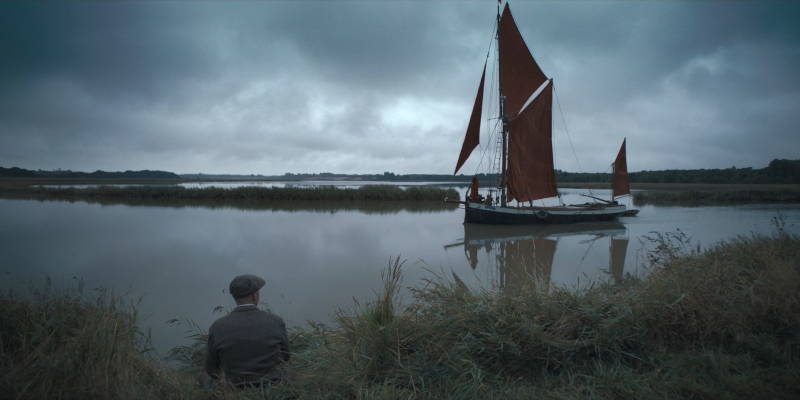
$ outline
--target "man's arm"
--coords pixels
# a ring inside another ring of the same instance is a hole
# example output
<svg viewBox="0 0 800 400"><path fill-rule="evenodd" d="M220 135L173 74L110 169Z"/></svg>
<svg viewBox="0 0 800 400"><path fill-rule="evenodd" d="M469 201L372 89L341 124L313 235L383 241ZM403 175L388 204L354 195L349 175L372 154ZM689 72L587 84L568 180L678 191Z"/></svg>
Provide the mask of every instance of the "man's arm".
<svg viewBox="0 0 800 400"><path fill-rule="evenodd" d="M284 321L281 318L280 323L280 327L281 331L280 338L280 343L281 357L284 361L288 361L290 358L290 354L288 337L287 332Z"/></svg>
<svg viewBox="0 0 800 400"><path fill-rule="evenodd" d="M207 343L207 352L205 366L205 370L208 375L214 378L218 378L218 372L220 368L220 362L219 355L215 348L214 341L214 335L212 330L210 328Z"/></svg>

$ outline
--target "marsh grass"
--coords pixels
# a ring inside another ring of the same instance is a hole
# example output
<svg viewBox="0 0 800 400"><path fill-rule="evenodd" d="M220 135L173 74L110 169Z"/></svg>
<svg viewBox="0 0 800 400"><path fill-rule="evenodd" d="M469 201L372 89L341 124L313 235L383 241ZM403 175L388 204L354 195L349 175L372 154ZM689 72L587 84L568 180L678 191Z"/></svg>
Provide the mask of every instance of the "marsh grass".
<svg viewBox="0 0 800 400"><path fill-rule="evenodd" d="M456 279L433 278L412 289L413 299L404 306L397 297L402 283L403 261L394 257L383 275L384 286L371 301L357 302L336 314L334 326L315 324L291 332L292 361L289 366L290 379L286 384L239 392L223 386L205 393L180 384L195 372L166 372L154 361L142 356L135 344L140 339L127 328L121 337L107 321L121 321L119 326L130 327L135 313L107 300L96 311L92 303L82 307L69 298L55 298L33 305L9 296L3 297L4 317L25 322L19 330L3 330L3 360L16 360L4 366L4 385L18 393L39 389L44 394L112 393L116 385L95 385L109 379L125 383L113 399L161 393L175 397L342 399L452 398L469 399L700 398L797 398L800 394L800 238L787 232L780 222L772 236L741 236L701 252L681 234L650 235L654 254L647 277L626 277L621 283L589 284L576 290L535 284L523 291L475 290ZM66 329L55 335L41 327L91 325L92 315L104 315L93 332L102 331L102 337L84 336L81 329ZM198 368L203 361L203 334L183 354L187 367ZM27 354L62 355L64 359L82 360L63 368ZM72 346L74 341L100 343L100 350ZM50 304L72 303L63 309L49 305L51 312L32 310ZM111 368L86 368L111 358ZM40 389L33 386L40 381L49 382ZM127 371L122 365L142 365Z"/></svg>
<svg viewBox="0 0 800 400"><path fill-rule="evenodd" d="M772 236L741 236L703 252L691 246L683 235L652 235L660 256L652 257L652 269L646 278L629 277L620 284L595 284L576 290L532 284L529 290L506 294L501 291L471 290L457 280L430 280L422 287L413 289L414 302L400 311L394 298L400 281L399 260L395 260L385 275L386 288L373 301L338 315L336 328L294 332L306 344L296 349L300 361L291 367L297 373L292 383L273 390L306 398L528 398L532 396L548 398L738 398L757 397L790 398L800 394L800 364L797 352L800 347L800 239L780 229ZM308 391L317 384L325 389Z"/></svg>
<svg viewBox="0 0 800 400"><path fill-rule="evenodd" d="M65 399L177 399L194 397L195 392L190 383L149 355L149 339L136 328L137 313L134 306L103 290L87 297L80 286L73 290L58 291L47 285L44 289L31 292L24 297L8 292L0 295L0 391L2 398L39 399L56 398Z"/></svg>
<svg viewBox="0 0 800 400"><path fill-rule="evenodd" d="M12 185L0 186L0 193L3 197L39 199L98 201L123 200L146 202L193 201L204 201L235 204L249 204L262 202L289 201L435 201L440 202L446 197L453 199L459 199L458 192L453 189L446 189L435 187L413 187L403 188L392 185L366 185L359 188L340 188L332 186L325 186L302 188L297 187L271 188L248 186L229 188L210 187L204 188L189 188L167 185L117 186L102 186L83 188Z"/></svg>

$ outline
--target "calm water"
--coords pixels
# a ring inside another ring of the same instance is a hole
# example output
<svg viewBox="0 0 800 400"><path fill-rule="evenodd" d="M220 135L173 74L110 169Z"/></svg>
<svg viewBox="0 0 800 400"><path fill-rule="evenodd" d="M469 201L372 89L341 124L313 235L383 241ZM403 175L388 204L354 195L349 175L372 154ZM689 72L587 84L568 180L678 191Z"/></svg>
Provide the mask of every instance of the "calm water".
<svg viewBox="0 0 800 400"><path fill-rule="evenodd" d="M218 306L231 306L226 285L235 274L256 273L268 279L262 298L273 311L283 316L290 325L302 325L308 320L328 322L336 308L352 306L353 299L367 300L380 286L380 273L393 255L406 259L404 285L413 285L435 272L449 274L453 272L470 285L514 290L526 276L535 274L548 278L551 285L574 285L590 281L618 279L623 274L644 271L643 236L652 231L668 232L679 229L692 237L693 243L706 246L738 234L773 231L772 218L780 214L791 232L800 232L800 206L672 207L642 207L639 217L621 219L619 223L542 228L538 227L502 229L462 225L463 210L433 208L417 211L399 206L374 210L286 208L259 210L243 210L230 208L150 207L0 199L0 287L18 289L43 284L48 276L57 285L74 285L75 279L82 278L88 288L102 287L141 298L142 325L152 331L154 345L161 352L184 342L184 327L166 324L171 318L189 318L205 328L219 315L211 311ZM584 200L568 190L567 202Z"/></svg>

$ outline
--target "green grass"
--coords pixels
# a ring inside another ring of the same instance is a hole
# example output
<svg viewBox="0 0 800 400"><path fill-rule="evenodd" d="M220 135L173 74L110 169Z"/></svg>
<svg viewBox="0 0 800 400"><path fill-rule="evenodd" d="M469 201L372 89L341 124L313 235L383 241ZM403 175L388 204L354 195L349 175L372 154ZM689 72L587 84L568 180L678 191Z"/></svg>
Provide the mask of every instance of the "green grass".
<svg viewBox="0 0 800 400"><path fill-rule="evenodd" d="M455 276L449 279L435 277L412 289L413 301L402 305L396 296L402 284L402 261L394 258L384 274L384 287L372 300L338 312L333 326L313 325L291 331L290 383L257 391L236 392L222 387L215 394L223 398L378 399L415 398L512 399L663 398L798 398L800 388L800 238L785 231L780 223L775 234L768 236L742 236L701 252L689 244L680 233L652 235L655 246L649 256L650 270L646 278L628 277L618 284L600 283L574 289L532 284L525 290L511 292L470 289ZM124 378L125 385L107 385L93 393L111 394L111 398L155 398L162 394L189 398L206 397L212 394L185 386L201 364L204 335L200 331L191 345L176 352L185 363L184 371L169 371L137 352L136 335L112 336L113 320L132 333L134 313L121 309L112 301L85 303L53 296L24 301L9 295L2 297L3 325L20 327L2 330L3 362L3 393L18 393L42 380L62 383L43 386L41 395L55 395L45 387L61 387L61 394L77 397L95 382ZM70 368L52 368L45 360L75 359ZM35 352L29 343L37 343L50 336L62 338ZM66 328L86 325L99 315L94 330ZM41 362L27 362L28 354L40 354ZM88 368L99 362L90 360L108 360L105 368ZM85 361L79 356L87 350L93 355ZM84 347L89 343L98 343L97 349Z"/></svg>

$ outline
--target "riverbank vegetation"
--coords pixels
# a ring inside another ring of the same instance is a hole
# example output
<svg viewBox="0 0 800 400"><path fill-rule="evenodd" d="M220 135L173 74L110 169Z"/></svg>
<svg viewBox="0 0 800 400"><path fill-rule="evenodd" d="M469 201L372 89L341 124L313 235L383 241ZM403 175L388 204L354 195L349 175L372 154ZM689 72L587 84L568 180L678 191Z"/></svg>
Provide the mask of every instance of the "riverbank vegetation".
<svg viewBox="0 0 800 400"><path fill-rule="evenodd" d="M760 190L658 190L633 192L633 198L635 205L653 205L666 206L671 205L694 206L705 206L718 205L741 204L800 203L800 187L789 189Z"/></svg>
<svg viewBox="0 0 800 400"><path fill-rule="evenodd" d="M668 184L672 183L695 184L800 184L800 160L774 159L764 168L739 168L733 167L721 169L647 170L628 173L630 183L661 183ZM562 171L556 171L556 181L561 182L611 182L611 173L577 173Z"/></svg>
<svg viewBox="0 0 800 400"><path fill-rule="evenodd" d="M93 172L77 172L66 170L45 171L16 168L4 168L0 166L0 177L50 179L119 179L126 178L143 179L147 178L170 179L181 179L187 181L251 180L300 181L306 180L323 181L339 180L348 181L381 181L404 182L416 181L437 182L462 182L469 183L472 175L428 174L397 174L388 171L381 174L343 174L327 172L315 173L290 173L269 176L252 174L248 175L222 174L185 174L179 175L164 171L136 171L114 172L97 171ZM647 170L629 173L629 180L633 183L689 183L712 184L800 184L800 160L773 159L765 168L739 168L733 167L721 169ZM556 170L556 181L563 183L611 183L611 173L571 172ZM498 182L498 174L482 173L475 176L483 183Z"/></svg>
<svg viewBox="0 0 800 400"><path fill-rule="evenodd" d="M190 381L147 353L148 341L136 326L137 315L135 307L106 292L98 291L91 296L84 294L81 287L63 291L46 288L22 295L6 292L0 294L0 384L0 398L16 399L156 399L193 398L196 391Z"/></svg>
<svg viewBox="0 0 800 400"><path fill-rule="evenodd" d="M25 185L0 185L0 197L42 200L86 201L101 202L127 201L142 204L167 205L171 203L182 205L194 203L202 205L224 205L252 207L271 202L320 201L359 202L381 201L404 202L417 201L441 202L446 198L458 200L459 196L457 190L434 187L416 186L405 188L392 185L367 185L357 188L341 188L332 186L271 188L252 186L229 188L210 187L202 188L188 188L170 185L114 186L69 187L56 187Z"/></svg>
<svg viewBox="0 0 800 400"><path fill-rule="evenodd" d="M168 371L139 353L132 327L134 314L106 301L88 303L38 295L27 301L8 295L2 296L3 394L41 394L46 397L79 398L78 393L101 393L108 398L271 398L382 399L411 398L519 399L648 398L797 398L800 388L800 238L787 232L779 222L775 235L738 237L701 252L678 234L654 235L649 274L645 277L628 277L621 283L597 283L576 289L557 288L532 281L525 291L472 290L457 277L436 277L413 289L411 302L398 302L402 262L396 258L385 272L383 289L373 300L339 312L333 326L314 325L291 332L292 358L289 368L291 380L281 386L237 393L222 386L213 394L188 385L202 361L204 335L199 331L196 343L173 353L185 362L185 371Z"/></svg>
<svg viewBox="0 0 800 400"><path fill-rule="evenodd" d="M178 180L182 178L178 175L172 172L153 170L146 170L134 171L130 170L119 172L110 172L99 170L92 172L82 172L67 170L56 170L52 171L38 170L29 170L15 167L7 168L0 167L0 177L20 179L18 178L51 179L86 179L109 180L139 179L160 180Z"/></svg>

